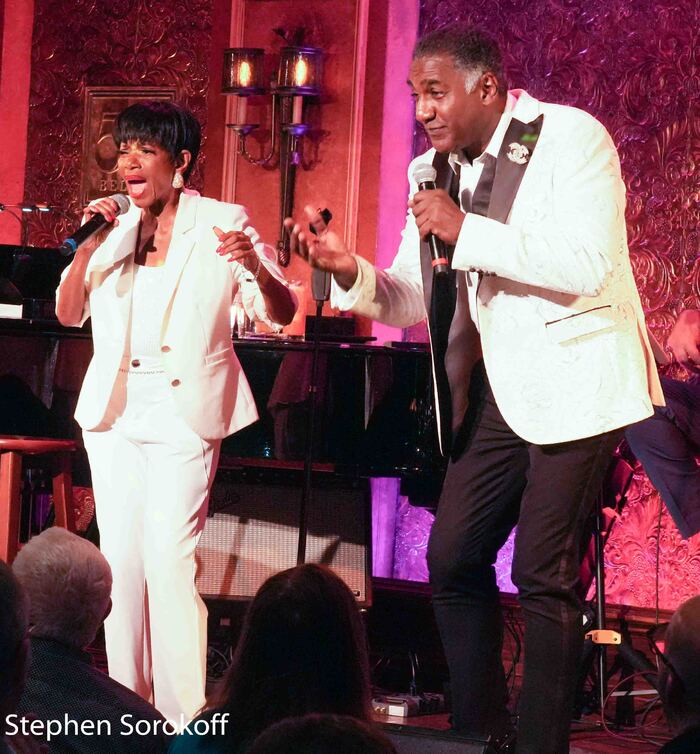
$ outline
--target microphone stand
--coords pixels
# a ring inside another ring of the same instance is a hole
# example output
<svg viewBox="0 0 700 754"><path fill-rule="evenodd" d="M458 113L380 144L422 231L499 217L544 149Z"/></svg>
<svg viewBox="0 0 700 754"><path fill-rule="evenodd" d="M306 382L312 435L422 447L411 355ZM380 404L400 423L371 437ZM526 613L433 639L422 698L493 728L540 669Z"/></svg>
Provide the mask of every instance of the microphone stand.
<svg viewBox="0 0 700 754"><path fill-rule="evenodd" d="M309 396L309 408L303 483L299 514L299 531L297 555L297 565L303 564L306 560L306 548L308 525L308 511L311 500L312 486L313 458L318 402L318 369L320 353L322 311L324 302L330 299L331 274L318 269L312 269L312 294L316 304L316 310L314 318L314 336L312 354L312 365L310 381L308 390Z"/></svg>

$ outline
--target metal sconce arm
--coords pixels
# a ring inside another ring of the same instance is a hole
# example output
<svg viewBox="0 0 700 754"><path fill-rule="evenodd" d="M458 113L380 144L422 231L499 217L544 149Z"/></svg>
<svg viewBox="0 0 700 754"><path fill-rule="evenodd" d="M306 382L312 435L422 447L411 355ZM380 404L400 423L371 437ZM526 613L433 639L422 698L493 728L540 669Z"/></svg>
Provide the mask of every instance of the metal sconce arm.
<svg viewBox="0 0 700 754"><path fill-rule="evenodd" d="M259 128L259 124L227 124L238 136L238 153L242 156L250 163L257 166L267 166L274 160L277 155L278 133L279 129L278 125L279 113L279 97L273 94L272 101L271 126L271 141L269 149L265 156L257 158L251 155L246 146L246 137L255 130Z"/></svg>

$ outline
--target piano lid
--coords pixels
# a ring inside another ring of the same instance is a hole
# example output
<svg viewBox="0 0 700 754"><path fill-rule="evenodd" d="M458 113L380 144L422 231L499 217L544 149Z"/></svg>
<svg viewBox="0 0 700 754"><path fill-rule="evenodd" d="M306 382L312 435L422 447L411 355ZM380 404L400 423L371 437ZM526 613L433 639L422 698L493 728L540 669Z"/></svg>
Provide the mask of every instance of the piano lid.
<svg viewBox="0 0 700 754"><path fill-rule="evenodd" d="M62 270L70 263L71 258L60 255L59 249L17 245L0 244L0 277L12 283L18 290L24 299L38 299L53 300Z"/></svg>

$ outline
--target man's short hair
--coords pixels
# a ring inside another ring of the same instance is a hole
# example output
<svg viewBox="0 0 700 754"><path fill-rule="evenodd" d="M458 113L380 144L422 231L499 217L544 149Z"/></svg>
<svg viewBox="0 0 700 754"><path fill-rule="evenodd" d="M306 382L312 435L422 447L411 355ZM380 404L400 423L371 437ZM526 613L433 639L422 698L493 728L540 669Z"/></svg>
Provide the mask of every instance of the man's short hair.
<svg viewBox="0 0 700 754"><path fill-rule="evenodd" d="M7 564L0 560L0 711L3 707L3 699L13 692L12 686L17 682L17 670L20 657L24 657L23 643L27 632L27 604L25 596L18 581ZM0 721L0 733L2 732L4 721Z"/></svg>
<svg viewBox="0 0 700 754"><path fill-rule="evenodd" d="M413 52L413 60L435 55L447 55L453 59L456 66L465 72L467 92L473 90L481 75L487 72L493 73L499 82L499 92L506 92L506 85L501 54L497 41L481 29L452 26L443 28L427 33L418 40Z"/></svg>
<svg viewBox="0 0 700 754"><path fill-rule="evenodd" d="M112 584L111 570L102 553L90 542L59 527L52 527L32 539L22 547L13 564L13 569L29 599L29 616L33 636L52 639L81 649L90 644L108 611Z"/></svg>

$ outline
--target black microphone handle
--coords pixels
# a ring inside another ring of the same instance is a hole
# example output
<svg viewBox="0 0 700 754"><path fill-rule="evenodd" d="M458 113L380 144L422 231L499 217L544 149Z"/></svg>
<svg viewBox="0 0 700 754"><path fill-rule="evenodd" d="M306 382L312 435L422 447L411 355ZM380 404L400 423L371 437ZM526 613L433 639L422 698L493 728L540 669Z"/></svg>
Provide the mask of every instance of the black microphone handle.
<svg viewBox="0 0 700 754"><path fill-rule="evenodd" d="M108 224L104 216L100 213L96 213L91 219L86 222L79 228L59 246L59 250L62 255L67 256L73 253L86 241L93 235Z"/></svg>
<svg viewBox="0 0 700 754"><path fill-rule="evenodd" d="M330 299L331 283L331 273L317 268L313 268L311 279L312 296L317 303L328 301ZM322 210L319 210L320 218L324 225L320 230L322 230L327 227L332 218L332 213L326 208ZM318 235L318 230L313 223L310 223L309 229L314 235Z"/></svg>
<svg viewBox="0 0 700 754"><path fill-rule="evenodd" d="M331 273L317 268L313 268L311 280L312 296L315 302L328 301L330 297L331 283Z"/></svg>
<svg viewBox="0 0 700 754"><path fill-rule="evenodd" d="M431 262L435 275L440 276L445 275L449 272L445 247L441 239L432 234L428 234L427 241L429 245L432 260Z"/></svg>
<svg viewBox="0 0 700 754"><path fill-rule="evenodd" d="M426 239L429 246L432 262L431 262L435 276L442 276L447 275L449 269L448 266L447 255L444 243L440 238L432 234L428 234ZM418 184L418 190L435 190L436 188L434 181L426 181Z"/></svg>

